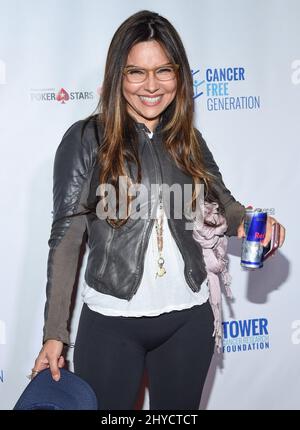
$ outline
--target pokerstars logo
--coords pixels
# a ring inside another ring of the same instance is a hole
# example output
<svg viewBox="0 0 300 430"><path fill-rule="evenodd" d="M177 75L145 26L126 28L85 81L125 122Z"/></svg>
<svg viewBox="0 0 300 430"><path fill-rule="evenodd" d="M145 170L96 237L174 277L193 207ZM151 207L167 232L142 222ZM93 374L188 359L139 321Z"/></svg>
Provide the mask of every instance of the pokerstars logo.
<svg viewBox="0 0 300 430"><path fill-rule="evenodd" d="M261 104L260 96L254 95L241 94L237 96L236 93L242 91L248 78L247 70L243 67L239 66L231 66L233 67L207 68L206 70L196 69L191 70L193 79L194 93L194 99L200 98L205 99L206 107L208 111L232 110L237 110L246 109L250 110L255 109L259 109Z"/></svg>
<svg viewBox="0 0 300 430"><path fill-rule="evenodd" d="M32 102L58 102L61 104L65 104L68 102L76 101L79 102L84 101L91 100L95 98L95 94L93 91L89 91L77 90L69 91L62 87L58 91L54 88L44 89L31 89L30 93L30 97Z"/></svg>
<svg viewBox="0 0 300 430"><path fill-rule="evenodd" d="M56 100L62 103L63 104L69 100L70 98L69 94L68 93L65 89L61 88L61 89L56 96Z"/></svg>

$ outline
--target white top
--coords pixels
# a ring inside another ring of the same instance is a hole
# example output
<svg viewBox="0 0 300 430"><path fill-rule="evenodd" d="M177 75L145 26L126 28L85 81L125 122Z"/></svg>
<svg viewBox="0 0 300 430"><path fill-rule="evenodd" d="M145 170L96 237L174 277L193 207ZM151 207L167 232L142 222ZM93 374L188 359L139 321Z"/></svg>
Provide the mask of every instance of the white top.
<svg viewBox="0 0 300 430"><path fill-rule="evenodd" d="M157 268L158 252L156 232L155 225L153 226L145 256L144 265L144 270L141 283L136 293L130 301L117 298L113 296L101 293L91 288L84 281L84 286L82 294L83 300L91 310L110 316L138 317L145 316L156 316L166 312L190 308L196 305L200 305L207 301L209 296L209 292L206 279L198 292L193 292L185 280L184 271L184 260L168 226L168 220L164 212L163 229L163 247L162 254L165 261L164 266L166 270L166 274L161 277L156 277Z"/></svg>
<svg viewBox="0 0 300 430"><path fill-rule="evenodd" d="M168 224L166 215L164 214L163 230L164 244L162 253L165 260L164 266L166 270L166 274L161 277L156 277L158 254L156 233L155 226L153 226L145 256L143 276L139 287L136 293L130 301L117 298L113 296L101 293L91 288L84 281L84 288L82 293L83 301L88 305L90 309L105 315L114 316L155 316L167 312L189 308L195 305L200 305L207 301L209 294L207 282L203 282L199 292L193 292L185 280L184 271L184 263L183 258L171 233Z"/></svg>

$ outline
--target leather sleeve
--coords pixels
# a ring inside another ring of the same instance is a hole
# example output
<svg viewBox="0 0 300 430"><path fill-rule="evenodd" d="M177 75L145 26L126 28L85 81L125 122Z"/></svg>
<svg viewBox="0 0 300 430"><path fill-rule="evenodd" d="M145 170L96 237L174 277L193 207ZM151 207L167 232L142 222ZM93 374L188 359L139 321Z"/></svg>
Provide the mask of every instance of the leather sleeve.
<svg viewBox="0 0 300 430"><path fill-rule="evenodd" d="M68 324L72 291L74 286L81 247L86 228L85 216L80 215L71 217L84 209L83 205L87 202L90 176L95 159L95 152L90 133L83 131L83 121L79 121L71 126L64 135L55 155L53 177L53 219L49 243L49 249L47 273L46 302L44 316L45 320L43 333L43 342L49 339L57 339L68 345L69 341Z"/></svg>
<svg viewBox="0 0 300 430"><path fill-rule="evenodd" d="M224 208L225 212L225 216L228 226L226 233L227 236L237 236L237 230L243 219L245 214L245 208L242 204L235 200L231 193L226 187L223 181L219 168L214 159L212 154L207 145L200 132L196 129L196 134L199 142L203 157L205 166L208 170L208 171L214 175L216 179L214 182L213 186Z"/></svg>

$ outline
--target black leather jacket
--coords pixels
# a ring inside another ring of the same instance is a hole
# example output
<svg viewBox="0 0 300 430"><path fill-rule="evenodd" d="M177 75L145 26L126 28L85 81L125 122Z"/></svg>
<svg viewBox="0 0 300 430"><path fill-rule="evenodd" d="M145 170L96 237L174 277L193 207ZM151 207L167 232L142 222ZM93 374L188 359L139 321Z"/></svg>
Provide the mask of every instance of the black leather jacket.
<svg viewBox="0 0 300 430"><path fill-rule="evenodd" d="M99 166L97 160L97 153L99 149L99 129L94 117L83 130L84 121L76 122L67 130L57 150L54 165L53 204L53 220L49 245L47 295L45 310L44 341L55 338L69 344L68 323L72 291L75 281L82 242L86 237L89 249L88 261L85 273L85 279L88 285L98 291L129 301L137 291L142 278L145 253L154 222L151 218L129 218L125 225L116 230L92 212L79 216L72 216L81 212L95 201L99 175ZM178 184L182 187L186 184L192 184L192 177L181 171L164 148L159 125L150 141L143 124L135 123L138 137L138 147L142 170L142 184L150 191L150 184ZM201 247L192 237L192 230L185 230L186 218L175 219L171 209L168 223L172 234L182 254L185 266L184 272L187 283L193 291L198 291L206 276ZM225 215L228 225L227 235L235 235L244 215L244 207L234 199L224 184L218 168L200 133L197 132L206 167L218 178L214 186L225 209ZM149 200L155 201L158 197L149 192L146 201L142 201L142 205L148 205ZM134 166L128 163L128 170L135 175Z"/></svg>

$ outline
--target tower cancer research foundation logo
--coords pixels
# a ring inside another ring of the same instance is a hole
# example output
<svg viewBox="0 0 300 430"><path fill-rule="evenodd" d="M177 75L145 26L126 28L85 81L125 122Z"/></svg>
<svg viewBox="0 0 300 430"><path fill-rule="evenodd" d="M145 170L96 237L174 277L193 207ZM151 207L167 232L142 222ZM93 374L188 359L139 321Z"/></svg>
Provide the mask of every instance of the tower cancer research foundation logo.
<svg viewBox="0 0 300 430"><path fill-rule="evenodd" d="M245 68L240 66L232 67L209 68L205 70L197 69L193 69L192 71L194 90L194 99L204 98L207 110L209 111L234 110L249 109L247 110L259 109L261 104L260 96L256 95L249 95L241 94L237 96L232 94L234 89L235 94L244 84L247 80L247 72Z"/></svg>
<svg viewBox="0 0 300 430"><path fill-rule="evenodd" d="M78 102L82 101L91 100L95 98L95 92L91 91L78 90L68 91L64 88L59 89L61 90L55 90L53 87L48 89L30 89L30 98L32 102L58 102L62 104L66 104L67 102L78 101Z"/></svg>
<svg viewBox="0 0 300 430"><path fill-rule="evenodd" d="M239 352L243 352L257 350L264 350L270 348L269 336L268 321L266 318L254 318L256 319L239 320L225 321L222 323L223 327L223 353Z"/></svg>

